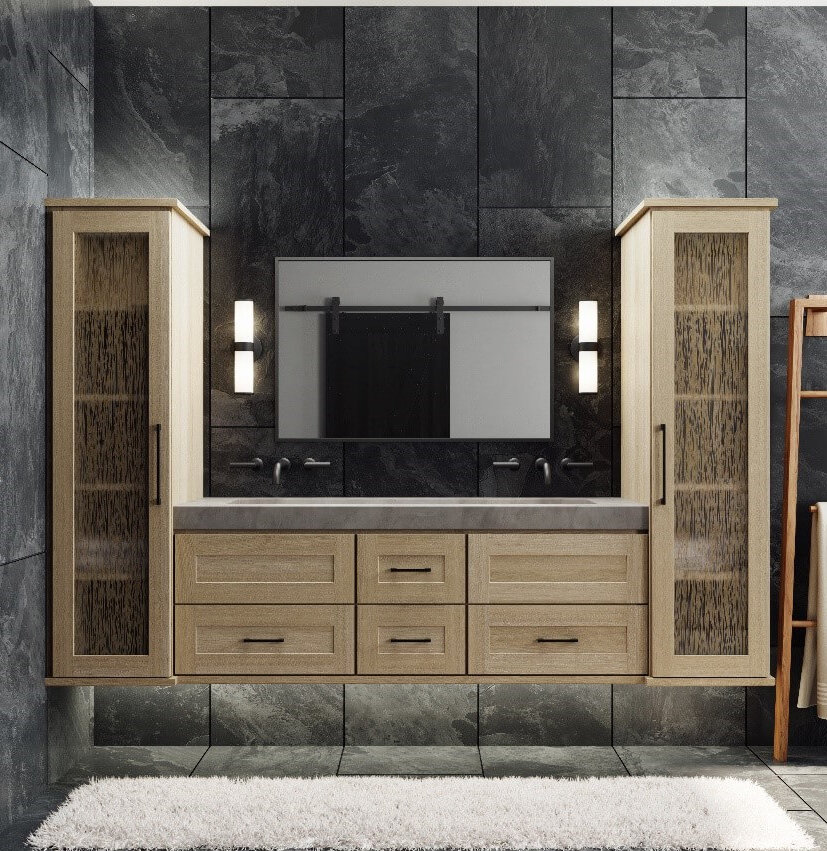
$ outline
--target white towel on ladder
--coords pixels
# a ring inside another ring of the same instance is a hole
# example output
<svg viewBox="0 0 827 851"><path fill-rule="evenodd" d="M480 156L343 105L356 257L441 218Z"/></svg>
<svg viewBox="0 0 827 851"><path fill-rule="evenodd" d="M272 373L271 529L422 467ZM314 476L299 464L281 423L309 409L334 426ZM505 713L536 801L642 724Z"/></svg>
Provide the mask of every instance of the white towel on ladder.
<svg viewBox="0 0 827 851"><path fill-rule="evenodd" d="M821 576L821 572L827 572L827 502L819 502L812 519L807 619L816 621L816 627L807 628L798 701L798 707L803 708L816 705L818 718L827 719L827 575Z"/></svg>

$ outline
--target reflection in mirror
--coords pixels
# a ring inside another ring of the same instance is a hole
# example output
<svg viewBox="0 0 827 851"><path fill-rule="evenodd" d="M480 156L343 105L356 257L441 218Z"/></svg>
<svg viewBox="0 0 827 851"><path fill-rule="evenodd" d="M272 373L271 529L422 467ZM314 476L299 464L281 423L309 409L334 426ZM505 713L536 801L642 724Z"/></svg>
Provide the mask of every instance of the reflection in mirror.
<svg viewBox="0 0 827 851"><path fill-rule="evenodd" d="M548 439L552 434L553 266L552 259L494 258L295 258L276 261L276 303L278 307L278 436L283 439L362 438Z"/></svg>

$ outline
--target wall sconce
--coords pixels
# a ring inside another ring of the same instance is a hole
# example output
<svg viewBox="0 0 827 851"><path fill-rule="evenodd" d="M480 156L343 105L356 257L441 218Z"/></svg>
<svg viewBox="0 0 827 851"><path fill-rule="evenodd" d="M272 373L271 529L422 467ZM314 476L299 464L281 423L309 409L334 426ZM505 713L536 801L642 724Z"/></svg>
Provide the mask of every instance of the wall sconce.
<svg viewBox="0 0 827 851"><path fill-rule="evenodd" d="M256 339L254 335L254 301L235 301L234 324L234 393L254 393L254 361L260 357L263 349L261 341Z"/></svg>
<svg viewBox="0 0 827 851"><path fill-rule="evenodd" d="M580 394L596 393L598 389L598 354L599 350L597 328L598 324L597 309L597 301L579 301L579 333L570 344L570 351L573 357L578 360L579 368L579 390Z"/></svg>

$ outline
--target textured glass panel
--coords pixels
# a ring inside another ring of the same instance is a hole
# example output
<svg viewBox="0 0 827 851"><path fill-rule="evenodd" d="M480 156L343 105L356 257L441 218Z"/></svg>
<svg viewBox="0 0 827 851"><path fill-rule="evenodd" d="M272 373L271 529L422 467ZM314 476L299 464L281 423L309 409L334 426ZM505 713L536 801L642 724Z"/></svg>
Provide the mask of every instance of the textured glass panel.
<svg viewBox="0 0 827 851"><path fill-rule="evenodd" d="M680 655L738 655L747 653L747 533L748 525L747 458L748 437L747 360L747 234L686 233L675 236L675 652Z"/></svg>
<svg viewBox="0 0 827 851"><path fill-rule="evenodd" d="M81 234L76 237L75 258L75 653L79 655L128 655L148 653L148 355L148 240L145 234Z"/></svg>

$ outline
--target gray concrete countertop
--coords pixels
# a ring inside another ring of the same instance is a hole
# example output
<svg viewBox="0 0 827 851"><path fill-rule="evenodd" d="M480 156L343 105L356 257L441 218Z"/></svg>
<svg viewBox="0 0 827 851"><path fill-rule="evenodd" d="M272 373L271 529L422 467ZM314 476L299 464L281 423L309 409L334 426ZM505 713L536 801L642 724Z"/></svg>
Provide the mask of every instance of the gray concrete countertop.
<svg viewBox="0 0 827 851"><path fill-rule="evenodd" d="M225 497L202 499L174 506L173 515L175 531L248 530L421 530L632 531L646 531L648 527L648 506L622 498L407 498L313 498Z"/></svg>

